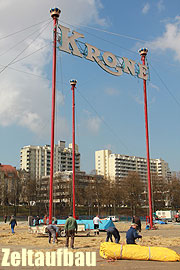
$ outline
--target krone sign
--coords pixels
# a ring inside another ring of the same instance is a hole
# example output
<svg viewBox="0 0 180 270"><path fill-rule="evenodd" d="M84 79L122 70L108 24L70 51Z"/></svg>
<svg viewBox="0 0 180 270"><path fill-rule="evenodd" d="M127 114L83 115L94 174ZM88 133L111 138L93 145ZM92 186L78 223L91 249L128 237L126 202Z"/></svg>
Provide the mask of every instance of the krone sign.
<svg viewBox="0 0 180 270"><path fill-rule="evenodd" d="M125 57L121 57L117 56L110 52L103 52L99 49L94 46L87 43L84 43L77 40L79 38L84 38L84 35L75 31L72 31L72 35L69 35L70 29L59 24L60 33L58 38L59 44L59 50L81 57L93 62L95 61L99 66L107 72L113 75L118 76L122 75L123 72L130 74L139 78L146 80L148 79L148 67L145 65L136 62Z"/></svg>

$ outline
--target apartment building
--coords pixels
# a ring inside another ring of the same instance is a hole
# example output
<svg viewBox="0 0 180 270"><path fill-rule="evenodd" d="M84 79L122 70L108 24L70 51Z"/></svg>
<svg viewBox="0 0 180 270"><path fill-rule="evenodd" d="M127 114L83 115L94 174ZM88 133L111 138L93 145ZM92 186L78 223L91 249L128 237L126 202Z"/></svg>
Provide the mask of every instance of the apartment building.
<svg viewBox="0 0 180 270"><path fill-rule="evenodd" d="M39 146L35 146L29 145L22 148L21 147L20 169L27 171L30 175L30 177L35 178L41 178L42 176L46 176L50 175L50 157L51 149L50 145ZM65 147L65 141L58 141L58 144L54 146L54 173L60 171L72 171L72 143L71 145L70 143L68 148ZM75 145L75 167L76 171L80 171L80 154L78 150L78 145Z"/></svg>
<svg viewBox="0 0 180 270"><path fill-rule="evenodd" d="M53 203L57 203L70 204L72 201L72 179L73 177L72 172L64 171L66 172L57 172L54 174L53 187ZM95 175L87 174L86 173L82 171L77 171L76 174L75 184L77 192L79 193L82 188L83 193L86 186L87 187L88 185L95 186L97 182L100 184L103 178L104 177ZM38 202L41 203L49 203L49 176L45 177L43 177L37 181ZM81 196L77 196L76 198L76 202L77 204Z"/></svg>
<svg viewBox="0 0 180 270"><path fill-rule="evenodd" d="M95 165L96 173L112 180L114 180L117 178L122 178L127 176L129 172L133 172L132 171L136 172L140 175L141 179L145 181L147 178L147 162L146 158L140 157L132 156L117 154L112 154L112 150L100 150L95 152ZM150 167L151 173L157 173L159 177L160 176L169 180L171 176L171 173L169 168L168 163L161 159L150 159Z"/></svg>

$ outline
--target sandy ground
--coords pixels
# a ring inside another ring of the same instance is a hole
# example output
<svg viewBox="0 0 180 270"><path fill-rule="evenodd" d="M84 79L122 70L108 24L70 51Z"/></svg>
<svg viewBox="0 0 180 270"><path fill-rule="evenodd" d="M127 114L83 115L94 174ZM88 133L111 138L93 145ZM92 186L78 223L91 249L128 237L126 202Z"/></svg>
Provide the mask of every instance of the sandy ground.
<svg viewBox="0 0 180 270"><path fill-rule="evenodd" d="M137 269L170 270L180 270L180 262L166 262L144 261L123 260L113 261L110 262L104 259L99 256L99 250L100 244L104 242L106 238L106 233L101 231L99 236L94 236L93 231L91 231L90 237L88 237L78 234L75 240L75 248L72 252L79 252L96 251L96 255L97 261L95 267L89 267L100 270L101 269L109 269L114 270L118 269L125 270ZM58 244L53 245L48 243L48 238L29 233L27 224L20 221L15 229L15 233L16 234L12 235L9 224L0 223L0 242L1 246L0 253L0 269L13 269L17 267L2 267L1 264L3 255L2 248L10 248L10 252L16 251L21 252L22 248L30 249L35 252L40 251L44 252L49 251L54 251L65 246L65 238L61 237L60 236ZM145 225L143 223L141 235L144 237L137 244L141 245L150 246L161 246L170 248L180 254L180 225L174 224L157 225L157 230L145 230ZM120 232L121 239L120 240L120 244L125 243L125 237L126 233L131 223L119 222L115 224L117 228ZM76 267L78 266L70 267L31 267L28 266L24 267L18 267L20 269L61 269L87 269L88 267Z"/></svg>

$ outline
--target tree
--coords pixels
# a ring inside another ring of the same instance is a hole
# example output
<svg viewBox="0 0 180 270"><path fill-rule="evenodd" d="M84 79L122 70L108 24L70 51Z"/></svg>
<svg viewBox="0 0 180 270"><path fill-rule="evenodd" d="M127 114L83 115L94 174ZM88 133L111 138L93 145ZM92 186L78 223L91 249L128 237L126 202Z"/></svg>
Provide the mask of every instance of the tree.
<svg viewBox="0 0 180 270"><path fill-rule="evenodd" d="M154 213L157 210L163 209L166 205L168 193L168 186L167 182L164 178L160 177L156 174L152 174L151 176L151 180L152 198L152 202Z"/></svg>
<svg viewBox="0 0 180 270"><path fill-rule="evenodd" d="M30 179L27 179L26 185L24 189L24 196L25 196L28 203L29 209L29 215L32 215L32 211L31 207L33 202L36 202L36 179L32 178L28 178Z"/></svg>
<svg viewBox="0 0 180 270"><path fill-rule="evenodd" d="M122 199L127 206L131 208L132 215L135 215L136 213L137 207L140 207L143 203L143 199L144 183L136 172L130 172L127 177L123 178L120 182L121 189Z"/></svg>
<svg viewBox="0 0 180 270"><path fill-rule="evenodd" d="M180 209L180 180L178 178L174 177L173 177L168 186L169 188L169 195L170 203L173 208L177 210Z"/></svg>
<svg viewBox="0 0 180 270"><path fill-rule="evenodd" d="M19 204L20 188L20 182L19 178L15 177L17 178L8 179L7 182L8 180L8 190L7 194L8 200L8 204L13 205L14 209L14 215L16 215L18 206Z"/></svg>

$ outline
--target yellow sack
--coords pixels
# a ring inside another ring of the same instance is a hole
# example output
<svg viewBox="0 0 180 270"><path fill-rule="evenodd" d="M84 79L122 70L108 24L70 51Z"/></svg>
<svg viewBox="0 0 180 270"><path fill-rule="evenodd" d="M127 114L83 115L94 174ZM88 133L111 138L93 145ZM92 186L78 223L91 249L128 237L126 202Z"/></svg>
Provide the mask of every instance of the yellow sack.
<svg viewBox="0 0 180 270"><path fill-rule="evenodd" d="M149 247L137 245L129 245L131 244L126 245L122 245L114 243L109 242L105 242L101 244L100 249L100 256L107 259L125 259L140 260L144 260L165 261L180 261L180 255L178 254L174 251L168 248L162 247Z"/></svg>

